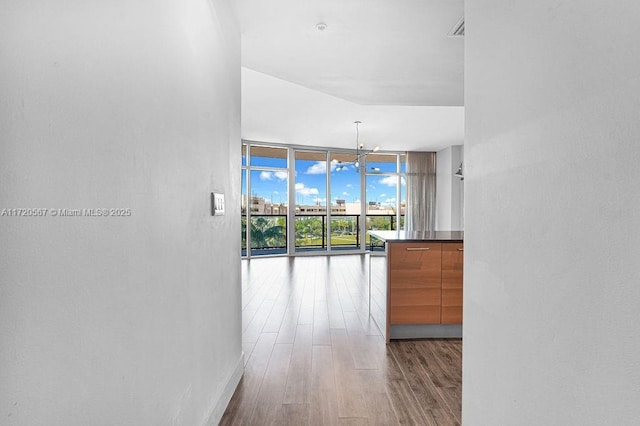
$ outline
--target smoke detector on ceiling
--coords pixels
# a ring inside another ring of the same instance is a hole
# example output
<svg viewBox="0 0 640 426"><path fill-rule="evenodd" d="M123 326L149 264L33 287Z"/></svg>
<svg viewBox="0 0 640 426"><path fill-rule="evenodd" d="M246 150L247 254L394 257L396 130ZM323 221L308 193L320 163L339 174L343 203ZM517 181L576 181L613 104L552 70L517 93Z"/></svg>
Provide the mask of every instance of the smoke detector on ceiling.
<svg viewBox="0 0 640 426"><path fill-rule="evenodd" d="M459 20L453 28L452 28L448 34L448 36L455 37L464 37L465 33L465 23L464 16L459 19Z"/></svg>
<svg viewBox="0 0 640 426"><path fill-rule="evenodd" d="M317 30L322 32L323 31L327 28L327 25L324 23L321 22L317 24L316 27Z"/></svg>

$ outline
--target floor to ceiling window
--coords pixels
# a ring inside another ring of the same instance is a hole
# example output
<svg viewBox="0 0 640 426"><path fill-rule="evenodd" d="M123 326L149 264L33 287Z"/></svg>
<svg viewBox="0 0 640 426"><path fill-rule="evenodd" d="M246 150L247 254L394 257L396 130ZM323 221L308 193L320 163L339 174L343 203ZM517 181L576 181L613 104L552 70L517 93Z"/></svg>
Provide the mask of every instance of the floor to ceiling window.
<svg viewBox="0 0 640 426"><path fill-rule="evenodd" d="M354 159L354 153L349 150L327 149L245 142L242 149L242 255L247 257L263 255L304 254L353 251L361 252L368 246L367 229L402 229L404 216L404 154L388 153L369 154L356 165Z"/></svg>
<svg viewBox="0 0 640 426"><path fill-rule="evenodd" d="M312 251L326 251L328 246L327 235L327 155L326 151L317 151L295 150L295 252Z"/></svg>
<svg viewBox="0 0 640 426"><path fill-rule="evenodd" d="M330 176L331 190L330 198L332 205L331 211L330 236L332 250L361 250L361 219L363 213L361 199L361 175L358 168L348 162L353 161L353 155L344 153L331 153L331 172ZM344 163L342 167L337 166Z"/></svg>
<svg viewBox="0 0 640 426"><path fill-rule="evenodd" d="M247 256L247 241L249 241L249 255L280 254L287 254L288 175L288 150L284 148L244 144L242 149L243 155L242 178L242 255Z"/></svg>
<svg viewBox="0 0 640 426"><path fill-rule="evenodd" d="M406 181L405 177L406 155L388 154L376 154L367 154L366 183L366 230L389 230L404 229L404 222L406 202ZM367 245L370 243L367 235Z"/></svg>

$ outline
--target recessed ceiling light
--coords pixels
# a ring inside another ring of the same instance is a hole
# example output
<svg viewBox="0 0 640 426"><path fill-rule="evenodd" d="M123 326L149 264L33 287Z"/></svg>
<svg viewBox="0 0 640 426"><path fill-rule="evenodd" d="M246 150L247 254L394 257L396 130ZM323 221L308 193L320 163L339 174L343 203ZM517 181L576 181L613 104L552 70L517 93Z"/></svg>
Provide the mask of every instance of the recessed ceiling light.
<svg viewBox="0 0 640 426"><path fill-rule="evenodd" d="M316 25L316 29L319 31L324 31L327 27L327 25L326 24L321 22Z"/></svg>

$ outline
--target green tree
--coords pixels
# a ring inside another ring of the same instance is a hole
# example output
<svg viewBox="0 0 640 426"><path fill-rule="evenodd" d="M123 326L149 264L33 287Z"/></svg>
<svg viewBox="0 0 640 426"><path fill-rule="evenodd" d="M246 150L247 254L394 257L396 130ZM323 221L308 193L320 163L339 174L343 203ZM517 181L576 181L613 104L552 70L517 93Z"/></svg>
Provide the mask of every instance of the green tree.
<svg viewBox="0 0 640 426"><path fill-rule="evenodd" d="M335 226L335 231L340 234L344 235L348 230L350 226L350 221L344 220L338 220L333 222L333 226Z"/></svg>
<svg viewBox="0 0 640 426"><path fill-rule="evenodd" d="M246 249L246 217L243 216L241 220L241 233L242 231L241 238L241 249Z"/></svg>
<svg viewBox="0 0 640 426"><path fill-rule="evenodd" d="M277 220L260 216L251 219L251 247L254 248L282 247L286 245L286 240L285 227L279 224Z"/></svg>
<svg viewBox="0 0 640 426"><path fill-rule="evenodd" d="M391 222L390 217L381 215L379 216L370 215L369 218L369 229L378 230L391 230Z"/></svg>
<svg viewBox="0 0 640 426"><path fill-rule="evenodd" d="M295 223L296 237L296 246L303 246L320 245L321 243L323 231L322 226L322 221L321 217L308 216L306 217L298 218Z"/></svg>

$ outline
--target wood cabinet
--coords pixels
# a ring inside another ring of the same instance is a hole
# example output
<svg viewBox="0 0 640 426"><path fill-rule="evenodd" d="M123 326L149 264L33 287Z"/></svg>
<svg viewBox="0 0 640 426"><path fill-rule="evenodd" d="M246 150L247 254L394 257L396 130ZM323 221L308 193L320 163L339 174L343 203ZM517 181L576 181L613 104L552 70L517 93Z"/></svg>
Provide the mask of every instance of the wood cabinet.
<svg viewBox="0 0 640 426"><path fill-rule="evenodd" d="M394 242L389 245L388 257L389 311L389 324L462 324L462 287L463 247L462 243L418 242Z"/></svg>
<svg viewBox="0 0 640 426"><path fill-rule="evenodd" d="M442 245L442 305L441 324L462 324L463 281L463 245L460 243L447 243Z"/></svg>

